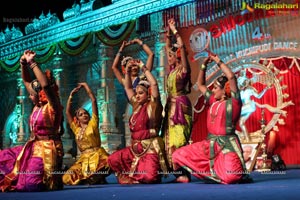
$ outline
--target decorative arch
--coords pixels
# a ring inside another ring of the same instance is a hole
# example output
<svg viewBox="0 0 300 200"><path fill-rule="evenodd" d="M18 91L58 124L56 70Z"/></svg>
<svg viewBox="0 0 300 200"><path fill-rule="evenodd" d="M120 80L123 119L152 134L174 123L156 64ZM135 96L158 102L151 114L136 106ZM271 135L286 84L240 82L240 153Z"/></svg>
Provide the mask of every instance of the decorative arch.
<svg viewBox="0 0 300 200"><path fill-rule="evenodd" d="M41 48L35 49L36 54L35 61L39 63L45 63L49 61L53 55L56 50L56 45L54 45L50 46ZM9 72L13 72L19 69L20 68L20 64L19 61L21 57L21 55L17 55L17 56L11 58L4 61L0 61L0 66Z"/></svg>
<svg viewBox="0 0 300 200"><path fill-rule="evenodd" d="M63 50L62 51L69 55L75 56L80 54L88 47L92 40L92 34L90 33L83 36L69 40L63 41L58 43L59 47Z"/></svg>
<svg viewBox="0 0 300 200"><path fill-rule="evenodd" d="M102 30L98 32L96 32L96 35L99 40L105 44L109 46L114 46L119 44L128 37L133 30L135 26L136 20L133 20L126 23L120 24L122 25L111 26Z"/></svg>
<svg viewBox="0 0 300 200"><path fill-rule="evenodd" d="M20 66L19 62L20 58L20 56L16 56L9 59L5 60L4 61L0 60L0 66L8 72L13 72L17 70Z"/></svg>

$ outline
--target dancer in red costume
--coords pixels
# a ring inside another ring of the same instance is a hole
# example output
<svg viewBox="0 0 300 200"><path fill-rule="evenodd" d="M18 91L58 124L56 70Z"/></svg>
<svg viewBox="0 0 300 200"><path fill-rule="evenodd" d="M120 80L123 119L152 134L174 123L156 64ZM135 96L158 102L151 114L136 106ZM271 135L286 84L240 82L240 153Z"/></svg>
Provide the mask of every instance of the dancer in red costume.
<svg viewBox="0 0 300 200"><path fill-rule="evenodd" d="M156 79L142 62L139 62L148 81L141 80L137 86L134 92L131 79L132 68L131 70L132 63L127 63L124 86L127 96L133 108L133 113L130 118L129 122L129 126L131 133L131 145L115 152L109 156L108 161L111 168L116 174L120 184L154 183L161 183L162 171L166 173L167 169L164 151L164 144L162 138L158 136L161 125L163 108Z"/></svg>
<svg viewBox="0 0 300 200"><path fill-rule="evenodd" d="M210 54L208 58L206 58L201 66L197 81L198 89L204 94L209 106L207 118L208 137L205 140L182 147L173 153L173 162L178 168L183 167L189 171L196 177L210 182L217 183L228 184L253 181L248 175L243 158L242 149L238 137L235 133L235 128L240 116L242 104L235 75L227 65L223 63L217 55ZM211 90L206 87L205 80L205 71L208 63L213 61L216 62L220 69L225 75L216 79Z"/></svg>

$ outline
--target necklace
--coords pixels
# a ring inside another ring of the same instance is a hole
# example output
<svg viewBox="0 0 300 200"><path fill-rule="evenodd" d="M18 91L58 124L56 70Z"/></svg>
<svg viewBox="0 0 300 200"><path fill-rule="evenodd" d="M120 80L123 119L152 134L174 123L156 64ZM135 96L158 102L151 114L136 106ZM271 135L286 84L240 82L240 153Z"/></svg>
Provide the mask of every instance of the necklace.
<svg viewBox="0 0 300 200"><path fill-rule="evenodd" d="M141 107L140 105L133 113L131 117L130 118L130 123L132 126L133 128L136 124L137 122L136 118L135 120L134 118L139 111Z"/></svg>
<svg viewBox="0 0 300 200"><path fill-rule="evenodd" d="M77 140L81 140L83 137L83 135L87 127L86 125L85 127L81 127L79 132L77 136Z"/></svg>
<svg viewBox="0 0 300 200"><path fill-rule="evenodd" d="M216 118L218 114L219 109L221 105L224 101L218 102L220 101L217 101L213 103L210 109L211 123L214 123ZM214 114L212 112L214 105L216 104L219 103L217 106L216 110Z"/></svg>
<svg viewBox="0 0 300 200"><path fill-rule="evenodd" d="M135 126L137 121L133 119L136 114L137 114L137 112L133 112L133 113L130 119L130 123L132 126L133 128Z"/></svg>
<svg viewBox="0 0 300 200"><path fill-rule="evenodd" d="M42 109L42 107L35 107L35 108L31 116L31 120L29 121L31 121L31 125L30 127L31 133L33 131L39 117L40 113ZM36 113L35 117L33 116L37 109L39 109L37 115Z"/></svg>

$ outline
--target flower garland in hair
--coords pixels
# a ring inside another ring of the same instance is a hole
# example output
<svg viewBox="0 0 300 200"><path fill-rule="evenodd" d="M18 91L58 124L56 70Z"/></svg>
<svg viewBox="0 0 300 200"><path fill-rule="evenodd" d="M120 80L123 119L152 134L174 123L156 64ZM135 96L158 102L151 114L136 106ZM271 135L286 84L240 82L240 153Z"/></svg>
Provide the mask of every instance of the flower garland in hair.
<svg viewBox="0 0 300 200"><path fill-rule="evenodd" d="M229 81L227 81L224 86L225 93L228 98L231 98L231 92L230 85Z"/></svg>
<svg viewBox="0 0 300 200"><path fill-rule="evenodd" d="M133 60L133 57L127 56L126 57L124 56L121 62L122 69L122 73L125 74L126 74L126 66L129 61Z"/></svg>
<svg viewBox="0 0 300 200"><path fill-rule="evenodd" d="M144 90L147 91L149 96L151 96L151 88L149 82L145 79L141 80L140 80L138 84L138 86L140 86L146 89Z"/></svg>
<svg viewBox="0 0 300 200"><path fill-rule="evenodd" d="M176 47L173 49L176 49L175 54L178 59L181 59L181 51L180 46L176 43L172 45L174 46L172 47Z"/></svg>

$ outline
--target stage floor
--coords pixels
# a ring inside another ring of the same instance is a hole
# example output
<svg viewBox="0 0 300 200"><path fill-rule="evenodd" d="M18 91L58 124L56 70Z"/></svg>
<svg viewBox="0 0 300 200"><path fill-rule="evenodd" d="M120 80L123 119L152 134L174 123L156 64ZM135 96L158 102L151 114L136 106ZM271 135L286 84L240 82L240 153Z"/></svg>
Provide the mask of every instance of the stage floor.
<svg viewBox="0 0 300 200"><path fill-rule="evenodd" d="M124 199L152 200L163 199L168 199L172 200L177 199L218 200L229 200L233 199L246 200L269 200L300 199L300 169L289 169L285 171L272 171L267 173L257 172L251 172L251 176L254 181L253 183L243 184L222 185L220 184L207 184L195 178L189 183L184 184L180 183L167 183L173 179L173 175L163 180L163 183L159 184L119 185L113 174L107 178L108 184L102 185L89 185L65 186L64 190L47 192L18 192L0 193L0 200L29 200L38 199L43 200L47 199L58 200L83 200L94 199L92 200L105 199L115 200Z"/></svg>

